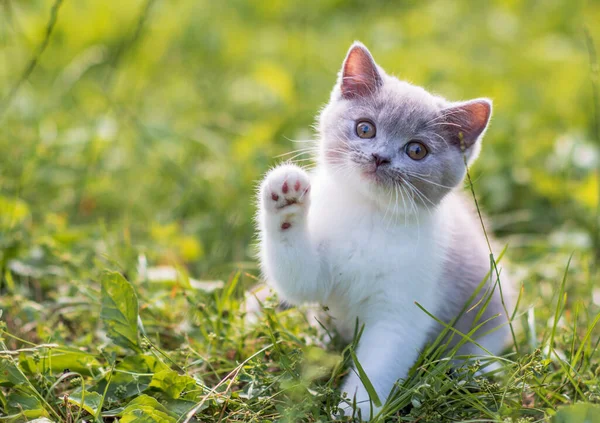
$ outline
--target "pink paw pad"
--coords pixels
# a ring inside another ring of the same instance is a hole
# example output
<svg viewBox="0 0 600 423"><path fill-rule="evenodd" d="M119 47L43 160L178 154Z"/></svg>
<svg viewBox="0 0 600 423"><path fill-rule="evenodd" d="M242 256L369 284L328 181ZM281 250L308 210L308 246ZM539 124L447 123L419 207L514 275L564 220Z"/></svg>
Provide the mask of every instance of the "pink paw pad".
<svg viewBox="0 0 600 423"><path fill-rule="evenodd" d="M301 186L299 179L295 184L294 187L295 191L299 191L299 190Z"/></svg>
<svg viewBox="0 0 600 423"><path fill-rule="evenodd" d="M285 222L281 224L281 228L282 230L286 230L290 228L291 227L291 223L287 222Z"/></svg>
<svg viewBox="0 0 600 423"><path fill-rule="evenodd" d="M287 193L289 189L288 187L288 183L286 182L284 182L282 186L282 191L283 193Z"/></svg>
<svg viewBox="0 0 600 423"><path fill-rule="evenodd" d="M271 198L273 201L277 201L279 199L279 195L275 193L272 193Z"/></svg>

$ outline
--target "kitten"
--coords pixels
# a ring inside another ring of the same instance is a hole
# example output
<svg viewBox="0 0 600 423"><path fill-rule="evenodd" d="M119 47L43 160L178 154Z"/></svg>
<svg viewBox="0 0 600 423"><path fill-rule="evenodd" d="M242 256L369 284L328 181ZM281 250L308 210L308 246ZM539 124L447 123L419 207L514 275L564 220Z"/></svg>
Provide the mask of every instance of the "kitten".
<svg viewBox="0 0 600 423"><path fill-rule="evenodd" d="M484 99L453 103L386 74L375 62L366 47L357 42L350 48L327 106L321 111L318 129L320 137L316 169L310 174L292 164L282 164L268 173L260 188L258 217L262 269L268 283L290 304L317 303L327 306L337 330L347 341L352 339L357 320L365 328L356 350L358 359L382 401L386 399L396 381L405 377L424 346L439 334L443 327L416 306L415 302L443 321L449 322L459 315L465 304L490 271L489 249L479 221L463 198L459 188L466 173L465 158L469 164L477 157L491 113L491 101ZM478 324L500 313L476 333L477 342L493 354L501 353L509 333L505 309L494 278L489 277L487 289L494 293ZM342 391L355 398L363 418L368 418L371 408L368 393L354 370L344 380ZM462 315L454 327L467 334L479 309L475 307ZM460 349L459 354L482 355L484 351L470 342ZM508 301L509 286L502 272L503 292ZM340 406L349 415L353 410L343 402Z"/></svg>

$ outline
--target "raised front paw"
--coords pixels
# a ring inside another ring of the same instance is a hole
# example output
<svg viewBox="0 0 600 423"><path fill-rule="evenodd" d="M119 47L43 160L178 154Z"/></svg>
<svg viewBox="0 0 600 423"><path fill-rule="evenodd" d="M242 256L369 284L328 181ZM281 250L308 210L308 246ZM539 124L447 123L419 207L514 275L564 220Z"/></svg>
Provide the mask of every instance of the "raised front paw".
<svg viewBox="0 0 600 423"><path fill-rule="evenodd" d="M286 230L290 228L306 215L310 201L310 181L307 173L296 165L286 164L278 167L269 172L266 177L261 186L261 190L262 206L267 215L266 218L271 220L275 219L281 230Z"/></svg>

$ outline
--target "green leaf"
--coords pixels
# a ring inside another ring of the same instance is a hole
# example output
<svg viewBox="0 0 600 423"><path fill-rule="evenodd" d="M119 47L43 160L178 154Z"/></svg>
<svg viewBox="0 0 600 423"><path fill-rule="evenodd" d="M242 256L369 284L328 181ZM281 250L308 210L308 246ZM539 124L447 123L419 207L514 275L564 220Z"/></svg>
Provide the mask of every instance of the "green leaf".
<svg viewBox="0 0 600 423"><path fill-rule="evenodd" d="M7 409L8 413L19 413L28 420L40 417L47 417L48 414L39 398L27 392L18 390L8 394L7 401Z"/></svg>
<svg viewBox="0 0 600 423"><path fill-rule="evenodd" d="M74 392L67 398L68 402L74 404L83 409L92 415L96 415L98 410L102 405L102 395L96 392L78 391L80 392Z"/></svg>
<svg viewBox="0 0 600 423"><path fill-rule="evenodd" d="M9 409L18 410L32 410L44 408L41 402L36 396L21 391L15 391L8 396L7 400Z"/></svg>
<svg viewBox="0 0 600 423"><path fill-rule="evenodd" d="M153 356L147 355L126 356L115 368L110 379L110 384L108 384L108 375L89 390L103 394L106 388L106 397L113 397L121 399L125 399L140 394L147 389L152 379L154 373L169 369L169 367Z"/></svg>
<svg viewBox="0 0 600 423"><path fill-rule="evenodd" d="M178 415L179 417L184 416L197 405L197 402L187 400L179 399L167 399L161 402L167 407L169 411ZM210 405L206 401L196 412L201 411L205 409Z"/></svg>
<svg viewBox="0 0 600 423"><path fill-rule="evenodd" d="M193 389L195 386L195 380L189 376L185 375L180 375L176 372L170 369L166 369L154 374L151 382L149 386L159 389L171 398L175 399L179 398L182 392L187 388Z"/></svg>
<svg viewBox="0 0 600 423"><path fill-rule="evenodd" d="M8 404L4 393L0 389L0 409L6 409L8 408Z"/></svg>
<svg viewBox="0 0 600 423"><path fill-rule="evenodd" d="M123 276L116 272L106 273L102 280L101 297L102 301L101 318L107 329L108 336L118 345L138 352L142 352L139 346L137 321L138 319L138 299L132 286Z"/></svg>
<svg viewBox="0 0 600 423"><path fill-rule="evenodd" d="M19 358L19 363L25 374L29 374L33 375L50 371L55 373L59 373L67 370L89 376L96 374L100 367L100 363L92 354L75 349L63 347L59 349L51 349L39 352L39 360L35 360L30 356L22 352Z"/></svg>
<svg viewBox="0 0 600 423"><path fill-rule="evenodd" d="M8 414L17 414L25 419L10 420L13 421L29 421L41 417L48 417L49 415L48 411L44 408L44 404L42 400L39 396L35 395L25 387L23 385L19 385L8 395L3 402L6 404L4 410L0 409Z"/></svg>
<svg viewBox="0 0 600 423"><path fill-rule="evenodd" d="M14 362L10 359L2 358L4 359L0 359L0 386L12 386L19 385L25 383L26 385L27 380L21 371Z"/></svg>
<svg viewBox="0 0 600 423"><path fill-rule="evenodd" d="M552 419L552 423L600 423L600 406L588 403L579 403L577 404L561 407Z"/></svg>
<svg viewBox="0 0 600 423"><path fill-rule="evenodd" d="M120 423L128 423L132 422L143 423L175 423L177 420L177 415L169 411L154 398L144 394L131 401L123 411Z"/></svg>

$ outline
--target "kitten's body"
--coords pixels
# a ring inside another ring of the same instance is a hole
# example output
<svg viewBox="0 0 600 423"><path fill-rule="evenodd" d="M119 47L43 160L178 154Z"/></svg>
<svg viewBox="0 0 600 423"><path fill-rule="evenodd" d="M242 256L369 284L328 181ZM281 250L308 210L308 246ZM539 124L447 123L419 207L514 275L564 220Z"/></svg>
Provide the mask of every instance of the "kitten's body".
<svg viewBox="0 0 600 423"><path fill-rule="evenodd" d="M444 321L452 320L490 269L489 254L480 223L459 191L448 194L437 208L418 216L391 215L397 203L390 204L388 210L374 207L363 199L339 188L325 172L318 171L310 175L312 190L312 203L308 218L308 233L315 234L313 241L318 247L320 260L327 263L327 275L323 280L323 295L312 300L327 306L339 332L347 341L351 340L356 326L356 316L361 323L372 324L389 316L397 330L406 324L408 330L417 327L420 332L427 333L424 327L438 329L430 317L416 307L415 301ZM485 319L503 311L494 305L486 309ZM457 328L465 333L471 328L466 315ZM404 322L398 318L408 314L415 319ZM286 287L276 287L285 298Z"/></svg>
<svg viewBox="0 0 600 423"><path fill-rule="evenodd" d="M436 140L424 123L435 122L451 104L423 90L390 77L376 67L364 47L355 44L346 60L341 79L321 117L321 151L317 167L310 176L294 165L282 165L270 172L261 188L259 223L261 234L261 262L266 278L285 300L293 304L317 302L328 307L336 329L350 341L357 321L366 326L357 349L358 358L382 400L387 397L395 381L406 376L422 348L441 331L442 326L416 306L416 302L446 323L455 318L490 270L489 252L480 223L456 189L465 174L456 157L473 159L478 153L481 130L473 136L464 128L466 147L457 154L450 145L454 139L450 134L443 144L423 141L433 158L407 161L399 152L412 138ZM342 389L355 398L364 418L369 416L369 397L356 373L351 372ZM371 143L351 135L354 122L366 116L379 125ZM508 331L506 326L477 341L493 353L500 353ZM506 315L497 289L479 323L497 314ZM478 311L476 308L463 316L455 327L467 334ZM460 353L480 355L484 352L472 344L466 344ZM486 325L480 333L507 322L504 316ZM424 163L432 166L430 174L416 172ZM359 79L360 86L346 86L345 78ZM403 185L402 171L407 180L412 177L412 188ZM351 57L358 48L358 59Z"/></svg>

